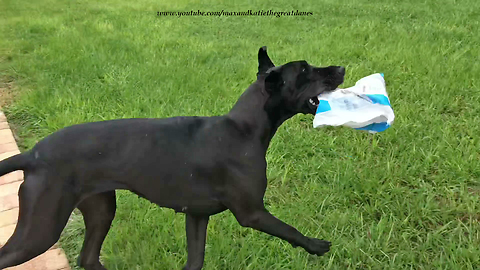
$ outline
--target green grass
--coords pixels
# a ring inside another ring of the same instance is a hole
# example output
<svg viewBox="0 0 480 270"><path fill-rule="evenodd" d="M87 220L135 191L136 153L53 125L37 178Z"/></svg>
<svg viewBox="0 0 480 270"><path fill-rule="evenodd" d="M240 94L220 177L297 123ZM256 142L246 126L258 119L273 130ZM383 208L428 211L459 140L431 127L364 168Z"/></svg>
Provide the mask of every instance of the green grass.
<svg viewBox="0 0 480 270"><path fill-rule="evenodd" d="M267 154L269 186L266 195L267 208L275 215L309 236L332 240L332 250L325 257L315 257L276 238L239 226L229 211L210 218L204 269L480 269L480 65L480 1L433 0L415 1L382 0L264 1L213 1L209 4L181 0L168 3L150 0L125 1L59 0L0 0L0 73L2 82L12 82L16 99L3 108L14 127L22 149L29 149L40 139L63 127L82 122L131 117L166 117L180 115L224 115L254 79L257 67L256 56L259 47L267 44L271 58L277 64L304 58L314 65L344 65L348 68L345 86L351 86L358 79L375 72L384 72L389 93L396 115L396 121L390 129L374 136L346 128L312 129L312 116L297 115L280 128ZM103 247L102 259L108 269L180 269L186 261L184 216L167 209L161 209L127 192L118 192L118 209L115 221ZM199 9L205 11L288 10L312 11L315 15L308 17L156 17L156 11L187 11ZM60 240L73 266L79 252L84 232L81 216L75 213Z"/></svg>

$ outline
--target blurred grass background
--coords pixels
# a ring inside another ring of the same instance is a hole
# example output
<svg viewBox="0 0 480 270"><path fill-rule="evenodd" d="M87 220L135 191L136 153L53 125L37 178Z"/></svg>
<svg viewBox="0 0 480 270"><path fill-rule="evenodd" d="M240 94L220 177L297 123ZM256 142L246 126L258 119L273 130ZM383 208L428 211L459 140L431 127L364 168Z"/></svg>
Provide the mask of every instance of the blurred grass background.
<svg viewBox="0 0 480 270"><path fill-rule="evenodd" d="M241 93L255 80L258 48L266 44L274 64L304 59L313 65L343 65L347 67L345 87L372 73L383 71L396 116L395 124L385 132L374 136L346 128L312 129L312 116L298 115L283 125L274 138L267 156L269 185L266 196L267 207L276 216L309 236L333 241L333 248L325 257L316 257L268 235L240 227L229 211L213 216L209 224L205 269L480 269L479 207L480 180L480 97L479 36L480 2L473 0L408 1L386 0L263 1L167 1L163 3L150 0L128 1L0 0L0 102L12 125L21 148L28 149L45 136L63 127L84 122L133 117L167 117L181 115L217 115L227 113ZM108 269L180 269L186 261L186 246L183 215L175 215L172 210L162 209L128 192L117 192L118 208L116 218L102 250L102 260ZM313 17L158 17L156 11L222 11L266 10L281 11L312 11ZM85 233L81 215L75 212L60 241L74 267Z"/></svg>

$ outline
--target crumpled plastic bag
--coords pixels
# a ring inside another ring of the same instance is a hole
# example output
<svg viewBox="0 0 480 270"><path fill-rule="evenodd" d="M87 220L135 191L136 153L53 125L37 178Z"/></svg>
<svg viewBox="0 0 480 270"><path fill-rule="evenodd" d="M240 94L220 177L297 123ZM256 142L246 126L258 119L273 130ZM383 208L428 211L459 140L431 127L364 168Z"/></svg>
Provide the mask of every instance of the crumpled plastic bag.
<svg viewBox="0 0 480 270"><path fill-rule="evenodd" d="M345 126L374 133L380 132L385 130L392 125L395 116L386 91L386 86L383 73L377 73L363 78L356 82L355 86L349 88L343 89L338 88L332 92L324 93L318 96L319 104L313 122L313 127L316 128L326 126Z"/></svg>

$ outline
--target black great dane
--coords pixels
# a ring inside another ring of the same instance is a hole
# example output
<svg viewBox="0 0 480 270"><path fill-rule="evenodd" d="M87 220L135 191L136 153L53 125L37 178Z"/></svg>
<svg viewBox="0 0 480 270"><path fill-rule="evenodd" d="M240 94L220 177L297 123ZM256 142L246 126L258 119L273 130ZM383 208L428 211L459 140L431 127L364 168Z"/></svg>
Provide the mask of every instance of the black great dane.
<svg viewBox="0 0 480 270"><path fill-rule="evenodd" d="M258 54L259 67L256 81L244 92L227 115L212 117L178 117L162 119L123 119L81 124L67 127L48 136L39 142L30 150L4 160L0 162L0 176L16 170L24 170L25 179L19 190L19 219L13 235L0 250L0 269L21 264L47 251L58 240L75 206L83 213L87 234L77 263L87 270L105 270L99 260L101 246L109 230L116 211L115 189L129 190L162 207L167 207L186 214L186 228L188 257L185 269L191 270L203 268L207 225L210 216L229 209L234 215L241 226L252 228L283 239L295 246L300 246L311 254L322 255L330 250L330 242L305 236L294 228L276 218L265 209L263 199L267 184L265 156L271 140L280 125L285 121L298 113L315 115L319 93L336 89L344 80L345 68L339 66L315 67L304 61L294 61L281 66L274 66L266 51L266 47L261 47Z"/></svg>

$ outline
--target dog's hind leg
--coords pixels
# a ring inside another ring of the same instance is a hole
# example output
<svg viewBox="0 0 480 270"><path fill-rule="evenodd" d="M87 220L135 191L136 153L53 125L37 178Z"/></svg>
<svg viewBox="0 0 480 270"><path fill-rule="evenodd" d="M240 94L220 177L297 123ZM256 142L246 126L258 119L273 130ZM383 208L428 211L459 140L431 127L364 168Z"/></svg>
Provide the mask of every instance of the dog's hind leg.
<svg viewBox="0 0 480 270"><path fill-rule="evenodd" d="M86 231L85 238L81 252L77 262L79 266L84 268L87 270L106 270L100 263L99 259L101 247L110 227L115 215L116 209L116 202L115 191L109 191L90 196L83 200L77 207L81 212L84 218L84 222L86 227Z"/></svg>
<svg viewBox="0 0 480 270"><path fill-rule="evenodd" d="M72 212L76 202L76 198L72 193L68 192L62 191L62 182L55 179L47 179L46 174L36 172L32 174L26 173L25 182L20 186L19 193L19 218L14 233L7 242L0 250L0 269L18 265L23 263L43 253L56 243Z"/></svg>
<svg viewBox="0 0 480 270"><path fill-rule="evenodd" d="M183 270L198 270L202 269L204 261L205 249L206 236L207 232L207 228L209 217L207 216L195 216L191 214L186 214L186 224L187 242L188 256L187 263Z"/></svg>

